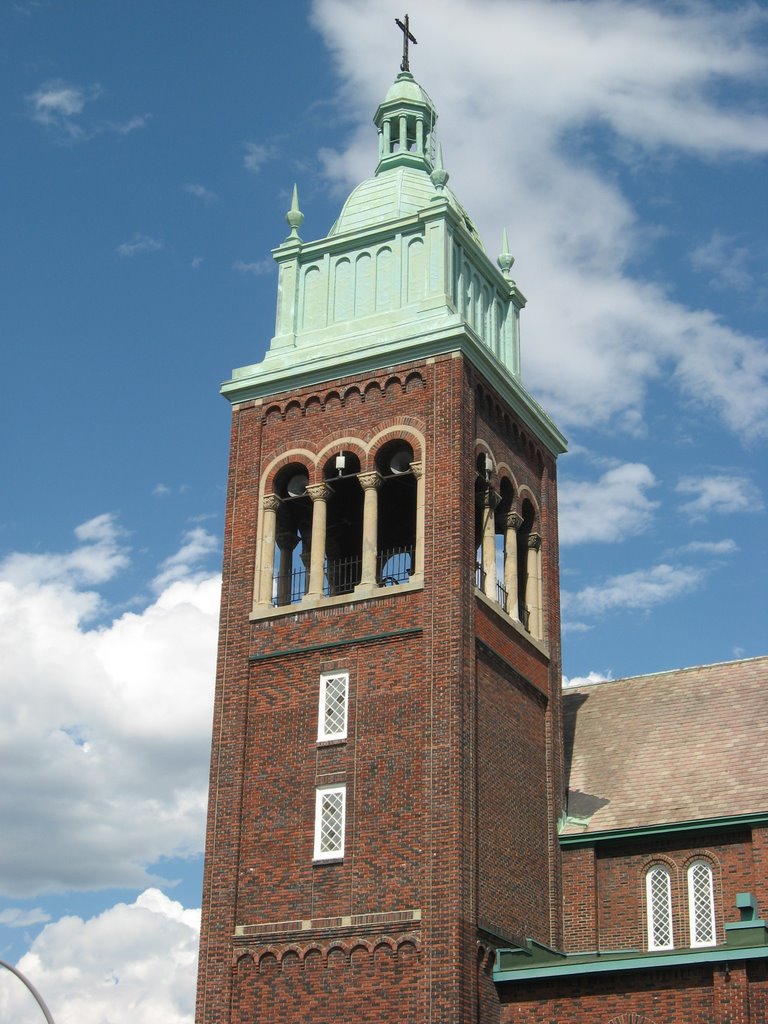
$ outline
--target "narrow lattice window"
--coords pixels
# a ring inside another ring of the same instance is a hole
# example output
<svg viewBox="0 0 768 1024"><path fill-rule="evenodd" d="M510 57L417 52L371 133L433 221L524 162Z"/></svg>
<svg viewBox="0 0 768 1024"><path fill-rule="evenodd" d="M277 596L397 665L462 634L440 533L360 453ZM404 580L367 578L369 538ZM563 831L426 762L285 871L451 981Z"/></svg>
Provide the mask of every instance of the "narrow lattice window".
<svg viewBox="0 0 768 1024"><path fill-rule="evenodd" d="M342 857L344 850L345 809L346 786L317 788L316 797L315 843L314 856L315 860Z"/></svg>
<svg viewBox="0 0 768 1024"><path fill-rule="evenodd" d="M321 676L318 733L318 741L346 739L347 731L348 703L348 695L349 677L347 672L341 673L326 673Z"/></svg>
<svg viewBox="0 0 768 1024"><path fill-rule="evenodd" d="M672 906L671 897L671 881L669 871L663 867L657 866L649 870L646 877L648 929L648 944L650 949L660 950L673 948Z"/></svg>
<svg viewBox="0 0 768 1024"><path fill-rule="evenodd" d="M688 871L688 891L690 926L690 940L692 946L701 946L714 945L716 941L714 903L713 873L710 866L705 861L697 861L691 865Z"/></svg>

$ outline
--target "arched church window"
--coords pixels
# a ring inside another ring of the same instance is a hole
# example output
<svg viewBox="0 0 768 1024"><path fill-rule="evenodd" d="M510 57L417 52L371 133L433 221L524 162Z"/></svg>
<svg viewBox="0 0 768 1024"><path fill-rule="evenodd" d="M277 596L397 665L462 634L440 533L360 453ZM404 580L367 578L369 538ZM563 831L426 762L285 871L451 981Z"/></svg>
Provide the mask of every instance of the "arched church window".
<svg viewBox="0 0 768 1024"><path fill-rule="evenodd" d="M649 869L646 875L646 889L648 944L649 950L661 950L673 948L673 936L671 882L669 870L662 865L655 865Z"/></svg>
<svg viewBox="0 0 768 1024"><path fill-rule="evenodd" d="M358 476L361 467L358 456L352 452L341 450L328 460L324 468L324 478L328 487L325 553L326 557L326 581L324 591L327 596L351 593L361 580L363 531L363 493Z"/></svg>
<svg viewBox="0 0 768 1024"><path fill-rule="evenodd" d="M518 605L520 621L533 636L541 636L540 613L540 538L536 531L536 510L530 499L524 499L521 504L520 512L522 520L518 533L517 557L518 561Z"/></svg>
<svg viewBox="0 0 768 1024"><path fill-rule="evenodd" d="M716 941L713 872L709 864L703 860L698 860L690 865L687 872L690 933L690 946L705 946L714 945Z"/></svg>
<svg viewBox="0 0 768 1024"><path fill-rule="evenodd" d="M276 516L275 541L274 545L272 603L276 605L285 605L301 601L307 590L312 528L312 502L307 491L309 477L306 467L299 463L292 463L281 470L275 481L275 492L280 500Z"/></svg>
<svg viewBox="0 0 768 1024"><path fill-rule="evenodd" d="M417 483L413 470L414 452L410 444L402 439L396 439L384 445L376 456L376 468L379 475L377 541L377 581L381 587L406 582L415 572Z"/></svg>
<svg viewBox="0 0 768 1024"><path fill-rule="evenodd" d="M484 543L493 515L496 496L491 486L491 479L493 472L493 460L488 452L479 452L475 461L474 506L475 585L485 593L489 566L484 550Z"/></svg>
<svg viewBox="0 0 768 1024"><path fill-rule="evenodd" d="M494 548L496 591L496 599L498 603L505 611L509 611L509 604L508 583L509 577L507 561L509 557L516 557L516 552L508 551L508 521L514 497L513 488L510 480L506 477L502 477L499 482L498 500L493 511L494 519Z"/></svg>

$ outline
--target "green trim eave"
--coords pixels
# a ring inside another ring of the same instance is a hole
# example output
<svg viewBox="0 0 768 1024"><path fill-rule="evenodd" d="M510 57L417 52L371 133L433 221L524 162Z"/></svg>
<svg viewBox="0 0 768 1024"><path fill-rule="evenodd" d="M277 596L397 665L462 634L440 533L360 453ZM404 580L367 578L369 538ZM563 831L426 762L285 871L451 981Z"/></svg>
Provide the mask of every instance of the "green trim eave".
<svg viewBox="0 0 768 1024"><path fill-rule="evenodd" d="M596 955L588 960L573 962L573 958L563 954L562 960L546 966L512 969L501 969L495 966L493 970L493 980L497 983L515 982L642 970L666 969L672 967L699 966L707 964L730 963L747 960L768 959L768 944L751 947L718 946L692 951L637 955L637 953ZM497 954L499 958L505 953L516 954L522 951L498 949Z"/></svg>
<svg viewBox="0 0 768 1024"><path fill-rule="evenodd" d="M460 353L470 361L550 452L556 456L567 451L567 440L543 409L518 382L514 381L486 347L474 338L470 328L457 317L455 331L438 330L432 335L421 335L390 346L380 351L367 352L358 350L285 367L274 373L264 372L264 364L258 364L259 374L224 382L221 387L221 394L234 405L270 397L280 393L337 380L342 375L354 375L392 368L401 363L421 361L441 355Z"/></svg>
<svg viewBox="0 0 768 1024"><path fill-rule="evenodd" d="M562 834L559 837L561 847L581 847L611 841L632 840L646 836L685 832L694 832L717 829L740 827L768 826L768 811L746 815L709 818L657 824L628 829Z"/></svg>

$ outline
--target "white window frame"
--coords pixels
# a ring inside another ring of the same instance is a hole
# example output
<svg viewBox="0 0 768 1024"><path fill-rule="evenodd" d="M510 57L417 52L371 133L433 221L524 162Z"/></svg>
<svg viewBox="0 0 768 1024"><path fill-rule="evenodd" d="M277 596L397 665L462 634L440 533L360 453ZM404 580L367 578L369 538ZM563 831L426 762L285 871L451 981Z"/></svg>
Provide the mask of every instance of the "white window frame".
<svg viewBox="0 0 768 1024"><path fill-rule="evenodd" d="M674 948L673 916L672 909L671 875L669 869L665 865L655 864L648 868L646 875L646 900L648 935L648 950L664 950ZM656 937L657 927L661 922L655 904L653 890L653 876L658 873L662 873L666 879L666 924L669 936L669 941L663 944L657 941Z"/></svg>
<svg viewBox="0 0 768 1024"><path fill-rule="evenodd" d="M714 898L714 879L712 867L706 860L698 859L689 865L687 873L690 938L690 947L712 946L716 944L716 928ZM697 905L694 881L694 873L697 868L705 868L708 874L708 894L707 907L705 908L706 920L702 920L697 912ZM703 926L708 927L712 937L708 939L697 938Z"/></svg>
<svg viewBox="0 0 768 1024"><path fill-rule="evenodd" d="M314 848L314 860L318 861L343 858L344 852L346 805L346 785L329 785L316 788ZM328 810L324 803L325 798L340 798L340 834L338 843L332 848L324 848L324 832L326 823L328 819Z"/></svg>
<svg viewBox="0 0 768 1024"><path fill-rule="evenodd" d="M345 671L321 673L320 682L318 724L317 742L347 739L349 699L349 672ZM326 731L328 706L328 685L330 680L344 679L343 716L343 724L340 730L334 732Z"/></svg>

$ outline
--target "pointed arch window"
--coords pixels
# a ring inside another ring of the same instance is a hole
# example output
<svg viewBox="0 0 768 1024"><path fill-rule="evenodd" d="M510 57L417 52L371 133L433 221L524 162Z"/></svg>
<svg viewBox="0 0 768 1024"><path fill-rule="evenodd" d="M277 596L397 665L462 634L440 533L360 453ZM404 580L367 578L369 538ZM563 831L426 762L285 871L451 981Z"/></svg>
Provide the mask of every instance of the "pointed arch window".
<svg viewBox="0 0 768 1024"><path fill-rule="evenodd" d="M661 950L673 948L673 935L671 881L669 870L661 865L655 865L646 873L646 888L648 935L648 946L650 950Z"/></svg>
<svg viewBox="0 0 768 1024"><path fill-rule="evenodd" d="M709 864L702 859L691 864L687 873L690 934L690 946L705 946L714 945L716 940L713 873Z"/></svg>

